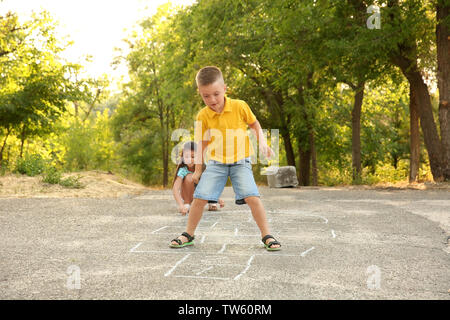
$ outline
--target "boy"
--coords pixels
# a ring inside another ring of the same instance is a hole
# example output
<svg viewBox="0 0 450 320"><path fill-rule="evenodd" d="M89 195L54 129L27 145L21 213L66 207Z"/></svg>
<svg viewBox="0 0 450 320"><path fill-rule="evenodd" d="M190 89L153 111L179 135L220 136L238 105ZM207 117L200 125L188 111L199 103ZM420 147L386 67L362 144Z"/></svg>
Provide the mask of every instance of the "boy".
<svg viewBox="0 0 450 320"><path fill-rule="evenodd" d="M260 230L262 239L266 249L270 251L280 250L281 245L270 233L265 210L259 197L259 193L254 179L250 161L251 149L248 137L246 133L247 125L255 132L261 152L268 158L274 153L268 146L259 123L247 104L243 101L229 98L225 96L226 86L221 72L219 68L211 66L203 68L198 72L196 79L198 90L206 106L197 114L197 120L201 125L196 127L195 138L199 146L195 161L195 171L192 177L195 183L198 183L191 206L186 229L178 238L172 240L170 247L177 248L193 245L194 235L195 230L202 216L204 207L209 200L217 201L223 190L229 175L236 197L236 204L243 200L250 208L254 219ZM204 173L202 174L203 152L207 147L211 157Z"/></svg>

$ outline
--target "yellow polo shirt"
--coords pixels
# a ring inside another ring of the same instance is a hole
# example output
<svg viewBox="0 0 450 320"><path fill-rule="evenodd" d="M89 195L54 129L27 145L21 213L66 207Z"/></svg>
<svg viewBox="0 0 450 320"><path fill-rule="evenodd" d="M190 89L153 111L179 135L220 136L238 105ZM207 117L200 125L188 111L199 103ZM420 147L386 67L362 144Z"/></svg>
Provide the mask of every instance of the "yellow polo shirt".
<svg viewBox="0 0 450 320"><path fill-rule="evenodd" d="M241 100L231 99L225 96L225 102L223 111L219 114L207 106L200 110L196 117L195 134L195 140L198 144L201 141L208 141L207 155L206 159L215 160L224 163L231 163L236 162L244 158L251 156L254 152L247 133L248 125L252 124L257 120L247 103Z"/></svg>

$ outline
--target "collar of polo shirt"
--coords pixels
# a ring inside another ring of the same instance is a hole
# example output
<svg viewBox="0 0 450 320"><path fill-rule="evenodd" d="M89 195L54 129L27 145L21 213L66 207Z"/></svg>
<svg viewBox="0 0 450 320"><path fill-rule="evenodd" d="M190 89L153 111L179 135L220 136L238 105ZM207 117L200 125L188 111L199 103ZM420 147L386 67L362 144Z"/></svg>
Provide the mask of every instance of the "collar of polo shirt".
<svg viewBox="0 0 450 320"><path fill-rule="evenodd" d="M232 110L231 104L229 100L226 95L224 96L225 100L224 107L222 113L218 113L213 110L209 107L207 109L207 113L210 118L215 117L213 116L218 116L225 112L231 112Z"/></svg>

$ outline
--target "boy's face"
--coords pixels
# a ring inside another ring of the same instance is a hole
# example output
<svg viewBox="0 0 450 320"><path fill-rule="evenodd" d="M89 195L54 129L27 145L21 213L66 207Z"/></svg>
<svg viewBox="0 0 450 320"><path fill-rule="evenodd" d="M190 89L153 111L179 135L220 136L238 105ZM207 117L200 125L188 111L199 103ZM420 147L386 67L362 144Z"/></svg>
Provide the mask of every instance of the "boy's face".
<svg viewBox="0 0 450 320"><path fill-rule="evenodd" d="M203 86L198 86L198 90L205 104L212 109L217 112L221 112L223 108L225 100L224 98L226 90L226 85L221 80L217 80L217 81L211 84Z"/></svg>

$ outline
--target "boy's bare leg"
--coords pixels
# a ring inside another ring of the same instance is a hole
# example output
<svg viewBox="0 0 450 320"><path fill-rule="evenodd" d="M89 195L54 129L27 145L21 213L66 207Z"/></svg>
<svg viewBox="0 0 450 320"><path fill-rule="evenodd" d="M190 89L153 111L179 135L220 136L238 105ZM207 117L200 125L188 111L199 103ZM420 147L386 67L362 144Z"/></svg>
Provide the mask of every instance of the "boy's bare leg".
<svg viewBox="0 0 450 320"><path fill-rule="evenodd" d="M266 215L266 212L262 203L259 197L253 196L245 198L246 203L250 208L254 219L261 232L261 238L271 233L270 231ZM270 238L266 240L266 244L276 239ZM273 244L272 248L280 247L280 245Z"/></svg>
<svg viewBox="0 0 450 320"><path fill-rule="evenodd" d="M191 207L189 212L187 225L186 230L186 231L189 235L194 236L196 228L202 216L204 208L208 201L206 200L194 198L194 199L191 204ZM181 235L177 238L182 241L182 243L186 242L189 240L187 238ZM177 243L176 242L172 242L172 244L176 245Z"/></svg>

